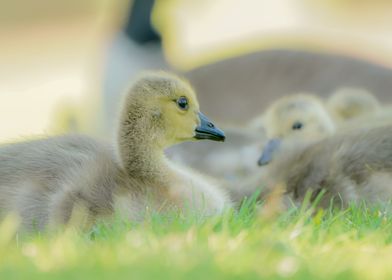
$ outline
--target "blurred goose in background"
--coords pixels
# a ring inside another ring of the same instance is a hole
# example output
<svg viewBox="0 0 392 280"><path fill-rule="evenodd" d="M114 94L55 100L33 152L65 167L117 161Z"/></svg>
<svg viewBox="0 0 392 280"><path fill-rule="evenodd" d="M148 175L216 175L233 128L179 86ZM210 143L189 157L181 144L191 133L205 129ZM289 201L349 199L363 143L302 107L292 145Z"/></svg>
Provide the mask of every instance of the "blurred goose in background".
<svg viewBox="0 0 392 280"><path fill-rule="evenodd" d="M392 199L392 125L358 129L347 132L341 132L335 135L313 143L307 143L303 142L298 145L289 145L281 148L272 162L245 188L250 193L263 186L262 197L266 197L277 188L282 188L283 200L286 206L292 202L296 204L301 203L308 191L312 191L312 201L320 192L325 191L320 203L321 207L328 207L332 199L335 204L344 207L353 202L365 201L371 203L386 202Z"/></svg>
<svg viewBox="0 0 392 280"><path fill-rule="evenodd" d="M326 103L328 109L336 121L336 122L340 123L358 118L365 117L375 114L381 110L381 105L378 99L372 94L364 89L356 88L352 88L344 87L346 88L341 88L334 92L328 99Z"/></svg>
<svg viewBox="0 0 392 280"><path fill-rule="evenodd" d="M125 96L119 122L117 145L118 149L117 157L111 147L85 136L69 135L5 145L0 148L0 213L15 212L21 217L23 227L29 230L50 228L78 221L76 226L91 226L98 218L111 218L116 211L124 218L138 220L142 219L146 211L163 211L171 209L195 210L209 215L219 213L232 204L225 192L202 176L185 168L179 167L166 159L163 152L166 147L185 141L203 139L223 141L225 137L223 132L212 124L199 110L199 105L193 90L187 82L171 74L160 72L153 72L142 75L133 85Z"/></svg>
<svg viewBox="0 0 392 280"><path fill-rule="evenodd" d="M392 106L387 104L381 104L375 96L369 92L362 89L350 88L342 88L334 93L327 102L327 105L337 124L338 130L345 131L355 130L359 128L372 128L392 124Z"/></svg>

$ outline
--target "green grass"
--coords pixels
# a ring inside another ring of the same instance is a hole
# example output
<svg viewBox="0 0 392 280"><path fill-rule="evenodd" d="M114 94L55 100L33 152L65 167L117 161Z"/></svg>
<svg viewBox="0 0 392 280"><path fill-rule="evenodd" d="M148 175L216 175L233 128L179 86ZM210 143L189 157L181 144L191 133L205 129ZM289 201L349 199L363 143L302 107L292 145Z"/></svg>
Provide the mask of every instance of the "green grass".
<svg viewBox="0 0 392 280"><path fill-rule="evenodd" d="M274 216L260 215L260 206L255 208L255 203L249 202L237 212L229 211L220 217L205 218L195 215L183 215L176 213L169 215L152 215L143 223L135 224L118 221L113 226L98 225L90 233L78 233L72 230L67 230L56 234L27 236L14 236L15 224L11 218L4 221L0 228L0 279L256 279L392 279L392 216L387 207L377 207L369 208L363 205L354 205L343 211L330 209L314 211L294 208Z"/></svg>

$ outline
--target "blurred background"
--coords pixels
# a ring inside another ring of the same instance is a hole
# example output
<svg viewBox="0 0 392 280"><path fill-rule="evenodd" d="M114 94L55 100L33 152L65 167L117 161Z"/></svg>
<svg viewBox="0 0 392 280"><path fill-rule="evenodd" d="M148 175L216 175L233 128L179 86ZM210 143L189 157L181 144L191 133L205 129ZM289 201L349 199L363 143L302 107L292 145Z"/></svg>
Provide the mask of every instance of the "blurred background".
<svg viewBox="0 0 392 280"><path fill-rule="evenodd" d="M49 135L67 132L81 132L108 139L113 135L120 96L136 74L143 69L170 69L189 78L198 92L202 109L217 123L242 124L261 113L273 100L284 95L307 91L326 97L336 89L344 86L365 88L384 102L392 101L392 2L387 0L273 0L154 0L88 0L80 1L38 0L32 1L12 0L0 0L0 142L8 141L32 135Z"/></svg>

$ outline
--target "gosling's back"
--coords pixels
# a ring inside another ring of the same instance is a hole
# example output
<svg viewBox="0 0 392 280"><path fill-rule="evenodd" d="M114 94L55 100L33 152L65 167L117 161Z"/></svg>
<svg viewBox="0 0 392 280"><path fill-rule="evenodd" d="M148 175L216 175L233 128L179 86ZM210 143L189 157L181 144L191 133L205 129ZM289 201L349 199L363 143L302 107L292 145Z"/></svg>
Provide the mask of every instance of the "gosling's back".
<svg viewBox="0 0 392 280"><path fill-rule="evenodd" d="M392 126L383 126L383 127L360 129L339 134L291 153L281 153L277 160L272 163L268 170L270 175L274 174L280 182L284 182L287 188L287 193L293 195L293 200L302 201L307 191L311 190L317 194L323 187L327 192L323 198L322 205L328 206L331 197L338 197L340 201L347 205L350 201L365 200L370 202L379 201L384 201L392 199Z"/></svg>
<svg viewBox="0 0 392 280"><path fill-rule="evenodd" d="M42 228L49 223L66 223L70 217L74 203L84 203L91 215L102 214L111 209L111 192L116 186L120 170L109 148L93 139L83 136L73 135L71 136L62 136L7 145L0 147L0 209L2 215L9 211L16 211L21 217L23 222L30 221L24 227L29 228L33 227Z"/></svg>

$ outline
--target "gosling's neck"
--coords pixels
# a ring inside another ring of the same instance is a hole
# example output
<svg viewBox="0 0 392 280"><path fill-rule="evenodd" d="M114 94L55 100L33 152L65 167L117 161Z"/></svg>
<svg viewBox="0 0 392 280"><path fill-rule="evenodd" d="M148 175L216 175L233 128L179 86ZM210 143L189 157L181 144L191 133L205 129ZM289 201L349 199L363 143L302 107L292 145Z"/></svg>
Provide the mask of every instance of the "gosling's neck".
<svg viewBox="0 0 392 280"><path fill-rule="evenodd" d="M137 107L131 110L132 114L128 112L123 114L119 130L118 141L120 156L124 169L130 178L135 178L143 181L156 182L160 184L165 184L170 179L168 179L170 172L164 153L163 148L157 145L159 136L153 133L154 129L151 124L154 123L155 126L159 125L159 119L149 120L144 119L147 112L142 112L140 107Z"/></svg>

